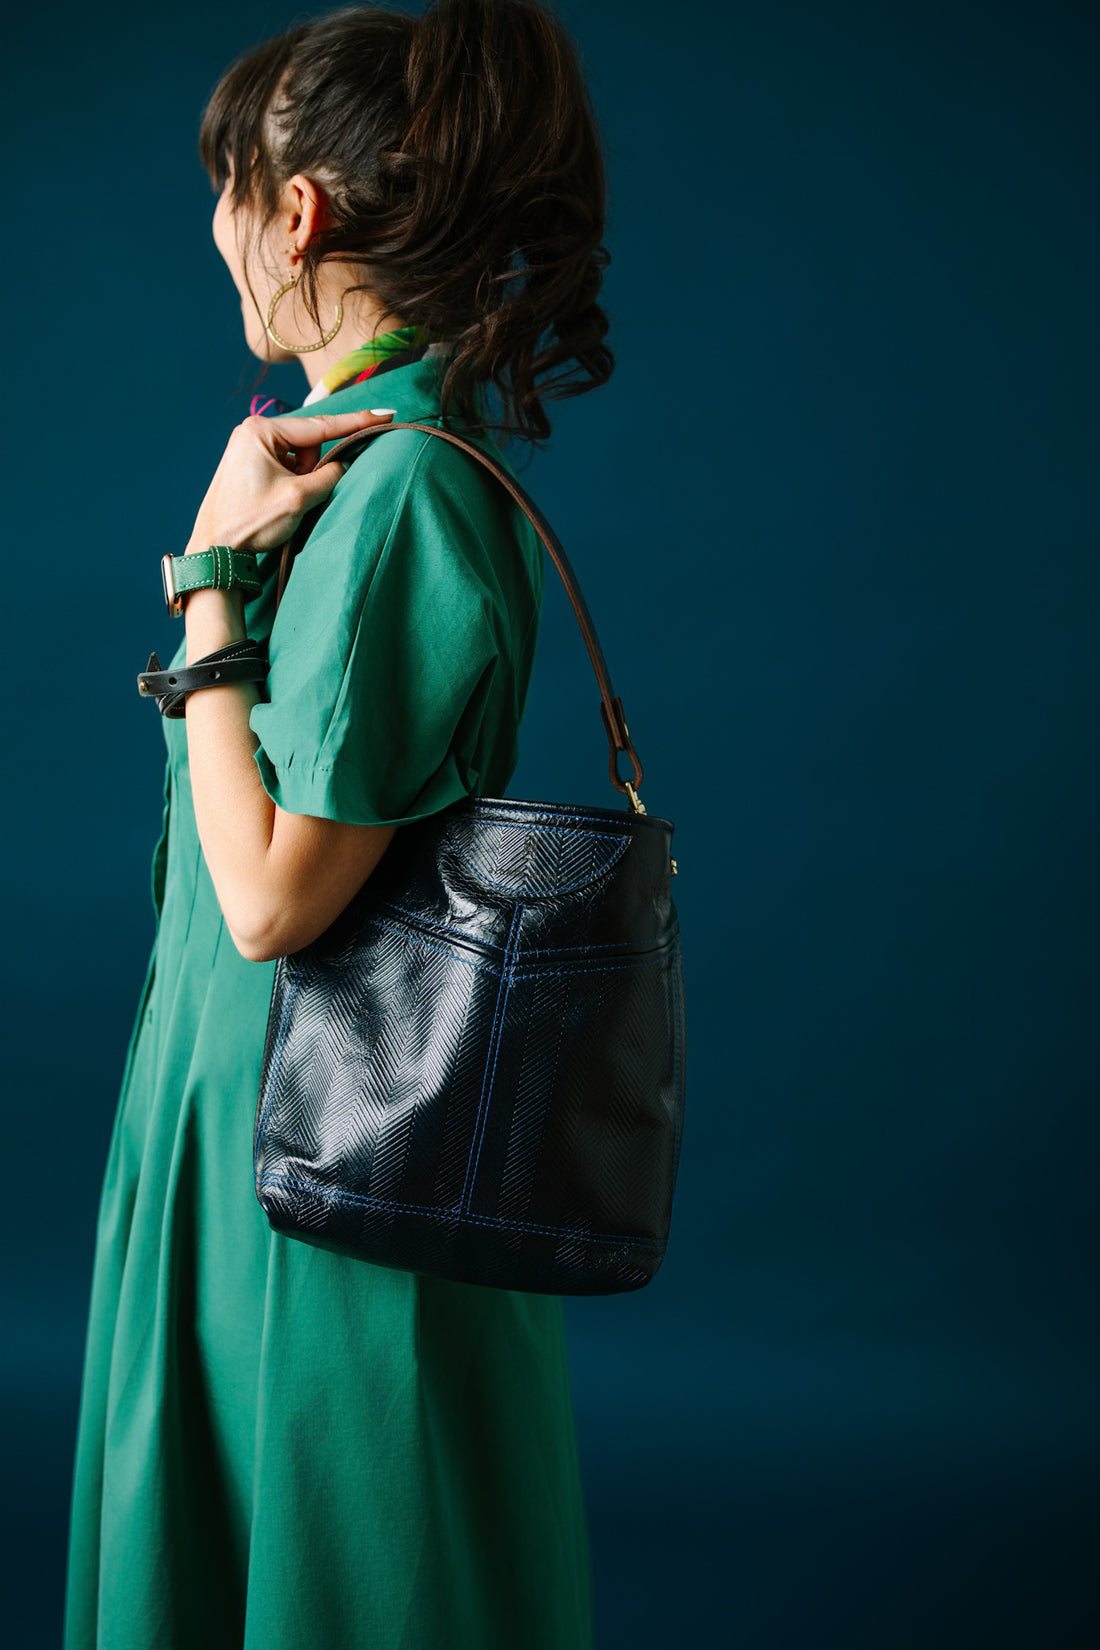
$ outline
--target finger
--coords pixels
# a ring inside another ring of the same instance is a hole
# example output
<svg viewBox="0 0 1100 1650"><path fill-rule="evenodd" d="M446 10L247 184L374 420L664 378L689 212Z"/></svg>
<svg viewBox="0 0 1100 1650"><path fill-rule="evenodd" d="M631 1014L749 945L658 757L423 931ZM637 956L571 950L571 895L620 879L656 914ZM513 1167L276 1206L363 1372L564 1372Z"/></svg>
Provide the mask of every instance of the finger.
<svg viewBox="0 0 1100 1650"><path fill-rule="evenodd" d="M394 416L393 411L388 409L377 411L362 409L357 411L327 415L263 417L262 422L265 430L281 447L298 450L318 446L324 442L375 424L388 423Z"/></svg>
<svg viewBox="0 0 1100 1650"><path fill-rule="evenodd" d="M299 496L302 502L303 511L328 498L345 471L346 465L338 460L333 460L319 465L297 476Z"/></svg>

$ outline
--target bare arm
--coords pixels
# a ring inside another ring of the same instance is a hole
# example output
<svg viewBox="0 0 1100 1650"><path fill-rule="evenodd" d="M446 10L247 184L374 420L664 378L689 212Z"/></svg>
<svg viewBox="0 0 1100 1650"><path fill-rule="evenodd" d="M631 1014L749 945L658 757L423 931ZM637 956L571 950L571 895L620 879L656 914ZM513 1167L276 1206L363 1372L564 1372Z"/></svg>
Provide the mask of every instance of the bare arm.
<svg viewBox="0 0 1100 1650"><path fill-rule="evenodd" d="M202 850L228 930L239 953L250 961L266 961L300 948L320 936L367 879L394 835L395 827L353 824L283 811L267 796L254 757L259 742L249 726L249 715L260 696L255 683L245 682L204 689L189 695L186 707L186 735L196 822ZM187 551L193 552L219 542L250 550L272 549L284 542L306 509L328 495L343 470L336 462L316 467L319 443L386 420L366 412L309 418L248 419L236 429L201 508ZM246 634L242 592L205 589L190 593L184 600L187 664ZM291 438L297 442L297 471L288 469L286 455Z"/></svg>

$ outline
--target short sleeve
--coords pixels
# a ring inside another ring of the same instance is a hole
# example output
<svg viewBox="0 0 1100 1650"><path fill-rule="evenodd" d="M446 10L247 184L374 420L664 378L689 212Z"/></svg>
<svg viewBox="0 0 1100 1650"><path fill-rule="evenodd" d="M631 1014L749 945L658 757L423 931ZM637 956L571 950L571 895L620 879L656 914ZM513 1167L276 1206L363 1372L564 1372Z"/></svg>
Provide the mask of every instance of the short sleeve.
<svg viewBox="0 0 1100 1650"><path fill-rule="evenodd" d="M462 472L428 452L445 444L420 432L395 432L374 442L348 468L295 561L271 629L266 699L253 706L249 721L260 745L254 754L266 792L284 810L360 824L404 824L435 812L477 789L487 716L505 675L508 644L486 547Z"/></svg>

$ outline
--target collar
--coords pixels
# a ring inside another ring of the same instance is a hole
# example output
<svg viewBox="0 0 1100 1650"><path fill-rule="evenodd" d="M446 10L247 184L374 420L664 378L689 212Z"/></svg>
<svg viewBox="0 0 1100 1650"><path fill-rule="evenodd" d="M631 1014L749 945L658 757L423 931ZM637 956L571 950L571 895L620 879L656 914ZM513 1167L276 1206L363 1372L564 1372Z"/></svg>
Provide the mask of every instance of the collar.
<svg viewBox="0 0 1100 1650"><path fill-rule="evenodd" d="M364 380L379 373L426 357L447 353L454 347L452 342L435 340L427 327L413 325L390 330L355 347L333 364L309 393L303 405L332 394L352 383Z"/></svg>
<svg viewBox="0 0 1100 1650"><path fill-rule="evenodd" d="M445 364L440 358L446 351L428 349L418 360L401 362L392 356L385 365L384 373L350 380L339 391L329 392L322 383L313 388L303 402L295 407L262 392L253 397L250 412L275 416L307 410L308 414L351 411L381 405L394 410L395 421L439 421L441 414L440 390Z"/></svg>

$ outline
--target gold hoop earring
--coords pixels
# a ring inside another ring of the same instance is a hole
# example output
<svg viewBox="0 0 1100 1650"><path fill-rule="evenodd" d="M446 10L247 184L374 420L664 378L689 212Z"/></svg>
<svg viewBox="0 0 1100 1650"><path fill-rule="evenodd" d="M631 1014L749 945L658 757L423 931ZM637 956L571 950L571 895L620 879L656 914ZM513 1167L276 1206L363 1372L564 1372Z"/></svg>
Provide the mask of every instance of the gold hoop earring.
<svg viewBox="0 0 1100 1650"><path fill-rule="evenodd" d="M284 339L276 332L273 323L274 314L277 303L284 294L297 286L299 277L295 276L277 289L270 301L265 324L266 332L278 346L292 353L307 353L324 347L334 339L341 327L343 316L342 300L337 300L335 324L327 334L323 334L319 341L311 344L295 345Z"/></svg>

